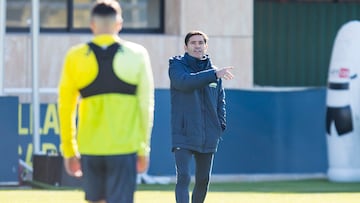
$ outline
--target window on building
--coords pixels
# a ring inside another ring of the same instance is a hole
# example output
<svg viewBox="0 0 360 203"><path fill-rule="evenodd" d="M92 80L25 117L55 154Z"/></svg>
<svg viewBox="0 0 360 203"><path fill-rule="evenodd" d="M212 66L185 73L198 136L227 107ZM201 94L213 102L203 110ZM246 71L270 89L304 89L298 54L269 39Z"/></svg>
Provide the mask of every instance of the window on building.
<svg viewBox="0 0 360 203"><path fill-rule="evenodd" d="M89 25L89 12L95 0L40 0L40 31L84 32L90 31L88 27ZM164 0L119 0L122 7L124 21L123 30L125 32L148 32L159 33L163 32L163 14ZM7 31L28 31L31 23L31 0L7 0L7 8L6 21Z"/></svg>

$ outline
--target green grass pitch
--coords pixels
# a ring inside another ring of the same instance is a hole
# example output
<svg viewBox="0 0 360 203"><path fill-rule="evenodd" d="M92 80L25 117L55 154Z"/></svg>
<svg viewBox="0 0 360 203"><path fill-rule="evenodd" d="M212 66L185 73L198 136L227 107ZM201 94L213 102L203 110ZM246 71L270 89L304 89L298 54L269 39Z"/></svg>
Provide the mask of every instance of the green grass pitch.
<svg viewBox="0 0 360 203"><path fill-rule="evenodd" d="M336 183L318 179L316 180L280 181L252 182L222 183L212 183L208 194L205 203L356 203L360 202L360 183ZM70 190L66 189L58 190L52 189L48 190L40 189L5 188L0 188L0 203L59 203L86 203L83 199L85 194L80 190ZM135 203L170 203L175 202L174 195L174 184L168 185L139 185L135 197Z"/></svg>

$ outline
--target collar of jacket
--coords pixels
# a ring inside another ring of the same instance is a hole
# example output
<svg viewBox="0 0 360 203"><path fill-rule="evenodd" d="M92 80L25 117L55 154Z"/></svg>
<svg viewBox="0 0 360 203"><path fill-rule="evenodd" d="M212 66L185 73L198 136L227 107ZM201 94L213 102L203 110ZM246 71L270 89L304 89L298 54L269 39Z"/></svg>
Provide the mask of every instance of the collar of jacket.
<svg viewBox="0 0 360 203"><path fill-rule="evenodd" d="M104 34L99 35L95 36L92 40L93 43L97 45L102 47L106 47L114 43L115 42L120 42L120 38L116 35Z"/></svg>
<svg viewBox="0 0 360 203"><path fill-rule="evenodd" d="M187 53L185 53L184 56L184 58L187 63L192 70L196 71L200 71L208 69L212 68L211 67L211 63L210 59L208 55L204 55L202 59L199 59L191 56Z"/></svg>

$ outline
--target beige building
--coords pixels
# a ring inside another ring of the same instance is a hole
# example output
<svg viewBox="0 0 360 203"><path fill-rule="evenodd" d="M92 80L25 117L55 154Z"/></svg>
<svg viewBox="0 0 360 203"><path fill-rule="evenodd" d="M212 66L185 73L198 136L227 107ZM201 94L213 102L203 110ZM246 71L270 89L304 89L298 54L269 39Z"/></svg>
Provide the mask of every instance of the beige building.
<svg viewBox="0 0 360 203"><path fill-rule="evenodd" d="M209 48L208 52L216 66L234 66L235 80L224 82L225 88L238 89L253 87L253 0L165 0L165 34L119 34L123 39L142 44L147 48L150 54L153 70L156 88L169 89L168 68L168 60L171 56L184 54L184 37L189 30L201 30L209 35ZM69 47L78 43L86 42L91 39L91 34L47 33L41 33L39 39L39 73L40 103L56 103L56 90L64 56ZM4 91L6 95L15 95L20 96L20 102L31 102L32 77L31 56L31 36L27 33L7 33L5 37L5 52Z"/></svg>

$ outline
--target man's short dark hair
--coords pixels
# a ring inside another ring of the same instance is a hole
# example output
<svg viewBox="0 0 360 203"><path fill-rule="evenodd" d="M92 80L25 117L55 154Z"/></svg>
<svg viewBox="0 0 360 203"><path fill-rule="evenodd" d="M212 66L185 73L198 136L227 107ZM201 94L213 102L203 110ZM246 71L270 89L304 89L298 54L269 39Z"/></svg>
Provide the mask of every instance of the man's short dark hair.
<svg viewBox="0 0 360 203"><path fill-rule="evenodd" d="M205 44L207 43L208 39L208 37L204 32L200 31L190 31L185 37L185 44L187 47L190 38L195 35L201 35L204 39Z"/></svg>
<svg viewBox="0 0 360 203"><path fill-rule="evenodd" d="M121 17L121 9L120 5L117 1L113 0L100 0L102 1L97 1L94 5L91 11L91 15L92 17L97 16L104 17L108 17L120 15Z"/></svg>

